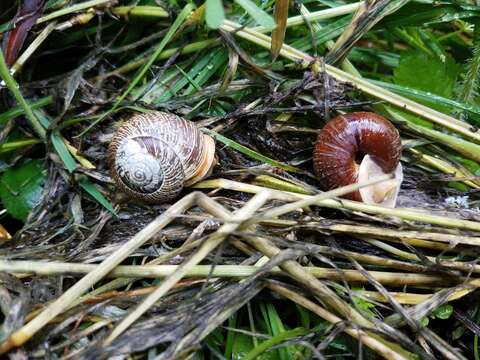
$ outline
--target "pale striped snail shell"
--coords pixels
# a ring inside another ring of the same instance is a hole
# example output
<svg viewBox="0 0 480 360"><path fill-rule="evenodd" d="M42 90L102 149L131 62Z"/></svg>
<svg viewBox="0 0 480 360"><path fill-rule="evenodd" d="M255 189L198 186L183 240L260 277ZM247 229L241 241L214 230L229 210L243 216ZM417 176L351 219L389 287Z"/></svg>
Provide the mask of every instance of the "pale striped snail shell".
<svg viewBox="0 0 480 360"><path fill-rule="evenodd" d="M112 177L122 192L131 196L134 200L152 203L160 203L174 199L184 187L198 182L210 174L215 162L215 145L212 138L198 130L194 123L172 114L163 112L152 112L134 116L130 119L117 130L109 146L107 159Z"/></svg>

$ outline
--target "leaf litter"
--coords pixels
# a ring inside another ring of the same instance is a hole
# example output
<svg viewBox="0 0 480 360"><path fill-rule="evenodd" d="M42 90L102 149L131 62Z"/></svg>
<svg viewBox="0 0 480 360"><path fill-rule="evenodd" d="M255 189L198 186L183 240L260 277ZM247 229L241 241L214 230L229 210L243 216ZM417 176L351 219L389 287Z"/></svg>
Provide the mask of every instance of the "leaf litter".
<svg viewBox="0 0 480 360"><path fill-rule="evenodd" d="M403 164L406 170L398 211L389 212L328 198L312 200L320 191L311 171L311 152L317 130L338 111L381 110L389 104L364 96L353 84L341 82L322 71L322 64L303 69L301 64L286 61L277 46L278 58L270 65L269 51L225 31L207 31L198 9L191 13L177 8L153 22L140 16L143 4L135 4L127 18L114 16L116 3L98 2L95 16L85 23L51 35L28 62L36 71L25 68L16 78L28 106L51 95L53 102L43 102L33 114L48 135L44 144L34 143L6 153L2 159L7 164L0 181L0 196L6 211L2 222L14 237L3 241L0 250L0 306L3 316L0 351L9 351L9 357L98 359L118 357L167 359L178 358L303 358L379 356L386 358L472 358L477 334L479 266L476 262L480 237L478 201L478 163L459 155L440 139L418 135L406 121L433 128L430 122L410 115L396 121L404 140L418 139L417 152L404 152ZM116 193L105 163L106 147L116 127L134 111L167 110L196 121L199 126L222 137L217 143L218 164L209 180L197 185L209 200L186 188L176 204L139 205ZM21 328L37 318L93 268L83 269L82 264L97 265L121 252L127 242L170 211L175 214L164 227L130 250L121 265L135 265L124 272L115 266L75 297L29 337ZM434 54L437 44L403 27L418 16L414 14L397 26L397 40L413 47L412 65L391 69L397 84L411 86L416 74L408 70ZM8 90L3 88L3 107L7 119L16 125L5 128L3 147L18 140L37 139L21 106L15 114L7 113L18 106ZM22 180L9 184L9 173L21 177L22 167L27 158L40 165L46 179L31 171L37 206L32 203L26 212L21 201L9 202L9 196L20 200L29 194ZM248 26L255 20L266 27L272 20L273 8L259 9L255 3L243 1L226 8ZM367 41L376 42L375 28L396 21L395 13L381 12L386 2L381 2L360 17ZM450 63L435 57L429 70L444 66L449 87L422 85L418 90L447 96L456 92ZM358 48L359 38L348 36L354 21L335 48L343 55ZM437 32L456 15L467 16L459 5L442 8L450 17L440 21ZM287 28L283 42L293 44L307 33ZM139 307L143 312L114 337L112 332ZM25 345L13 349L12 335L27 336ZM281 211L288 203L310 200L311 204ZM184 21L176 23L177 32L165 35L179 13ZM48 1L45 14L58 12L56 2ZM368 65L356 62L358 67L375 78ZM468 179L448 170L467 169ZM183 52L197 41L201 44L188 55ZM218 2L208 1L207 7L219 12ZM246 218L232 219L232 213L244 211ZM321 25L337 27L332 18ZM145 275L145 271L156 271L164 275ZM143 305L150 296L155 300L150 306ZM165 291L157 296L158 286L165 286ZM455 334L445 321L455 324ZM261 218L277 211L279 216ZM464 80L469 87L476 79ZM174 278L185 267L185 275ZM211 249L200 257L201 249ZM466 29L462 36L473 35Z"/></svg>

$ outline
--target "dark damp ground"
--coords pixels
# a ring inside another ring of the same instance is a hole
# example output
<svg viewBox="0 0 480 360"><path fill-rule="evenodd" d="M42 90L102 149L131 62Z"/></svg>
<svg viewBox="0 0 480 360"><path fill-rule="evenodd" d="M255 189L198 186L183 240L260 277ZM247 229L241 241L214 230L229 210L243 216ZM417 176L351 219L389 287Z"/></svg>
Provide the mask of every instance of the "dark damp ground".
<svg viewBox="0 0 480 360"><path fill-rule="evenodd" d="M19 260L99 264L174 204L146 205L130 200L116 190L106 164L106 148L117 126L138 110L158 110L174 112L230 139L230 145L216 141L217 165L209 179L225 178L243 184L264 184L261 179L279 180L313 195L321 190L312 170L312 148L319 129L339 112L372 111L381 103L366 97L350 84L340 83L321 71L306 70L281 58L270 65L268 51L226 33L207 30L204 24L191 24L182 29L166 48L182 48L195 41L221 39L186 56L176 51L151 66L145 76L113 112L108 112L138 74L136 67L128 72L121 67L140 59L148 59L178 13L178 7L168 7L170 19L127 17L116 14L113 6L98 7L91 22L51 34L16 77L23 95L29 102L46 101L34 115L48 120L46 141L0 153L1 172L19 167L25 161L39 160L45 175L39 203L22 222L6 211L0 222L14 237L0 245L0 260ZM377 323L375 330L384 338L423 358L440 358L451 352L453 358L473 358L476 344L479 293L475 290L447 304L448 296L459 291L468 278L477 278L468 266L476 265L478 232L350 210L311 206L284 215L277 221L232 233L227 240L200 263L204 265L254 265L264 254L245 240L248 236L265 239L283 251L257 273L244 279L209 276L186 277L109 346L102 343L117 323L140 304L162 279L135 278L112 285L110 277L103 279L90 290L109 284L108 288L66 310L39 331L26 345L10 351L9 359L46 358L105 359L109 358L150 359L241 359L265 341L273 341L258 359L359 358L373 359L380 356L342 331L353 323L349 319L334 325L281 294L279 288L292 290L298 300L309 300L339 316L339 312L300 279L266 271L290 259L303 266L350 270L367 278L364 282L332 275L320 280L350 308ZM406 144L402 160L405 178L399 198L398 205L419 212L479 222L478 192L466 189L462 182L427 166L406 148L418 140L424 153L460 164L443 144L434 144L401 122L395 122ZM47 275L0 273L0 307L3 315L0 339L4 340L77 282L79 276L66 272ZM193 207L129 255L123 265L139 265L158 259L165 265L180 265L198 250L198 246L224 223L200 207ZM1 125L0 138L3 144L37 137L27 117L10 115ZM242 208L253 196L247 192L219 189L201 190L231 212ZM78 151L77 168L71 173L53 144L52 136L60 136ZM0 23L5 23L16 15L14 0L0 3ZM15 99L5 87L1 92L1 113L17 107ZM405 271L414 277L428 275L439 279L426 284L402 284ZM308 38L310 28L286 33L290 40ZM87 193L80 183L86 179L95 186L97 197ZM426 238L431 234L451 234L450 243ZM285 204L280 200L266 202L261 212ZM297 167L296 173L271 164L271 160ZM39 25L27 34L28 45L45 25ZM412 295L417 305L402 302L400 292ZM102 197L118 210L114 216L101 203ZM464 266L447 267L441 261L452 258ZM386 275L378 281L367 274L374 270ZM367 74L373 66L367 62L356 65ZM55 10L55 2L46 2L45 14ZM378 68L391 76L391 69L379 61ZM251 150L250 154L235 148L238 144ZM197 245L185 250L184 245L197 241ZM305 49L314 53L309 44L299 44ZM179 199L193 191L184 189ZM323 44L314 51L325 52ZM261 162L259 154L271 159ZM388 300L374 298L381 293ZM423 294L435 295L427 301Z"/></svg>

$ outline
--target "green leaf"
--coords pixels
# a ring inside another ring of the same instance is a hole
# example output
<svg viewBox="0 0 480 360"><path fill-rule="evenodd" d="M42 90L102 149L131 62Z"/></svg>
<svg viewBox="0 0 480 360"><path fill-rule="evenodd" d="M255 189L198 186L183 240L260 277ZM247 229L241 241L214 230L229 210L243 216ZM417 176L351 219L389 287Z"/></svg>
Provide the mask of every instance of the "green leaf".
<svg viewBox="0 0 480 360"><path fill-rule="evenodd" d="M216 29L220 27L225 19L225 15L222 0L206 0L205 15L206 24L212 29Z"/></svg>
<svg viewBox="0 0 480 360"><path fill-rule="evenodd" d="M450 57L446 57L444 61L420 51L404 54L401 58L399 66L394 71L394 80L396 84L433 93L450 99L453 95L453 91L459 69L454 60Z"/></svg>
<svg viewBox="0 0 480 360"><path fill-rule="evenodd" d="M252 350L253 346L252 338L251 337L241 333L237 333L235 336L233 343L231 360L232 359L237 360L243 359L245 356L247 354Z"/></svg>
<svg viewBox="0 0 480 360"><path fill-rule="evenodd" d="M421 319L420 320L420 324L424 327L428 326L429 322L429 318L426 316Z"/></svg>
<svg viewBox="0 0 480 360"><path fill-rule="evenodd" d="M109 211L115 215L116 215L116 212L112 205L99 191L87 178L83 177L79 181L80 186L88 193L99 203L103 206Z"/></svg>
<svg viewBox="0 0 480 360"><path fill-rule="evenodd" d="M369 316L374 317L375 313L371 310L375 308L374 304L360 297L354 296L352 298L354 302L361 311L365 314ZM365 289L362 287L357 287L359 288L354 287L355 290L359 290L362 291Z"/></svg>
<svg viewBox="0 0 480 360"><path fill-rule="evenodd" d="M433 311L432 315L437 318L440 319L447 319L451 316L453 312L453 308L452 305L448 304L444 304Z"/></svg>
<svg viewBox="0 0 480 360"><path fill-rule="evenodd" d="M458 340L465 332L466 328L462 325L457 327L451 332L452 340Z"/></svg>
<svg viewBox="0 0 480 360"><path fill-rule="evenodd" d="M56 130L52 132L51 137L52 144L65 166L70 173L74 171L76 167L76 163L74 159L70 153L65 145L59 132Z"/></svg>
<svg viewBox="0 0 480 360"><path fill-rule="evenodd" d="M280 335L279 339L284 337L281 334L285 333L285 329L283 324L274 305L269 302L265 303L265 308L266 320L270 329L270 332L273 337L272 339ZM253 349L245 358L248 359L253 359L255 358L254 354L261 354L266 348L270 347L270 343L264 342ZM277 353L280 360L286 360L292 358L289 352L290 348L280 348L275 351Z"/></svg>
<svg viewBox="0 0 480 360"><path fill-rule="evenodd" d="M25 221L32 209L40 203L46 176L46 171L44 162L40 160L30 160L15 167L6 170L0 180L0 197L9 214L13 217L20 220Z"/></svg>
<svg viewBox="0 0 480 360"><path fill-rule="evenodd" d="M240 6L259 24L268 29L272 29L275 27L275 23L273 17L268 14L263 10L258 7L255 3L250 0L234 0Z"/></svg>
<svg viewBox="0 0 480 360"><path fill-rule="evenodd" d="M234 339L236 334L235 332L231 330L227 330L227 337L225 347L225 358L229 359L230 358L232 357L232 352ZM232 329L235 328L237 319L237 314L233 314L228 320L228 327Z"/></svg>

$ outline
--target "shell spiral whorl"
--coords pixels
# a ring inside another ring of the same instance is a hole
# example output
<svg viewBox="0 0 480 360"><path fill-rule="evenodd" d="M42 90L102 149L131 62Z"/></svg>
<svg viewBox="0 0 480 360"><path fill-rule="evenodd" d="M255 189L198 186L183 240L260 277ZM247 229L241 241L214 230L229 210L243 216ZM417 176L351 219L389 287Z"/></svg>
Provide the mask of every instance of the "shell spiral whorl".
<svg viewBox="0 0 480 360"><path fill-rule="evenodd" d="M134 116L118 129L113 138L108 150L108 161L112 177L123 192L138 200L146 202L162 202L171 200L177 196L185 185L192 184L207 176L213 167L215 147L212 139L198 130L194 123L172 114L161 112L153 112Z"/></svg>

